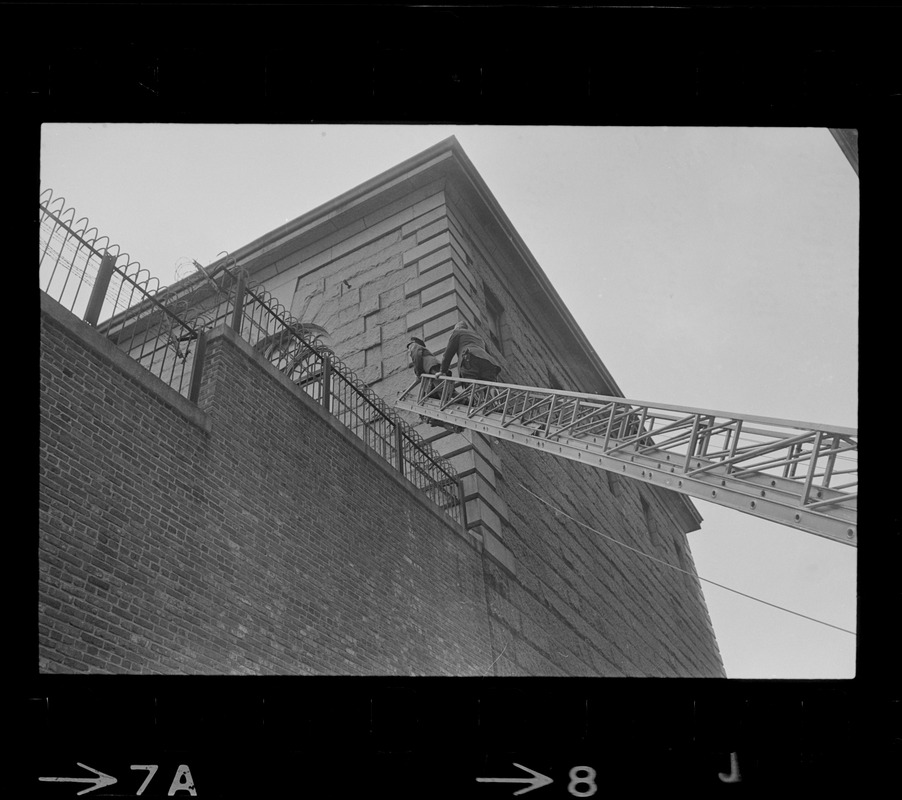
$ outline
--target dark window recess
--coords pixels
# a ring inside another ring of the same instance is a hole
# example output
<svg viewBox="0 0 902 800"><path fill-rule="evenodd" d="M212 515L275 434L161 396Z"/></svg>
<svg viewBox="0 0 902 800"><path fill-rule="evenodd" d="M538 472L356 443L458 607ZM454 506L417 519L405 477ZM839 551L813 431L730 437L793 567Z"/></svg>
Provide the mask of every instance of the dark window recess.
<svg viewBox="0 0 902 800"><path fill-rule="evenodd" d="M621 496L621 488L619 476L607 470L605 472L607 479L609 490L613 496Z"/></svg>
<svg viewBox="0 0 902 800"><path fill-rule="evenodd" d="M651 541L655 542L659 541L657 524L650 507L647 501L644 497L640 497L642 509Z"/></svg>
<svg viewBox="0 0 902 800"><path fill-rule="evenodd" d="M487 313L487 323L490 340L502 355L504 354L502 327L502 321L504 310L500 303L487 287L484 287Z"/></svg>
<svg viewBox="0 0 902 800"><path fill-rule="evenodd" d="M674 545L680 568L685 572L690 572L683 547L682 543L677 539L674 540Z"/></svg>
<svg viewBox="0 0 902 800"><path fill-rule="evenodd" d="M554 374L549 370L547 372L548 379L547 388L555 390L564 390L564 388L560 382Z"/></svg>

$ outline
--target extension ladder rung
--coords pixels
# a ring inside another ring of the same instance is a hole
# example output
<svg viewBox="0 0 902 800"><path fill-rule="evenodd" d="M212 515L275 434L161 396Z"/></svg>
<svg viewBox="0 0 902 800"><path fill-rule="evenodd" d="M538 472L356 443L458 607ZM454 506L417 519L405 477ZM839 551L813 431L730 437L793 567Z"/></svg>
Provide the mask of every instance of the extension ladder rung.
<svg viewBox="0 0 902 800"><path fill-rule="evenodd" d="M652 484L849 545L857 546L857 430L853 429L595 395L447 377L425 375L402 394L395 407Z"/></svg>

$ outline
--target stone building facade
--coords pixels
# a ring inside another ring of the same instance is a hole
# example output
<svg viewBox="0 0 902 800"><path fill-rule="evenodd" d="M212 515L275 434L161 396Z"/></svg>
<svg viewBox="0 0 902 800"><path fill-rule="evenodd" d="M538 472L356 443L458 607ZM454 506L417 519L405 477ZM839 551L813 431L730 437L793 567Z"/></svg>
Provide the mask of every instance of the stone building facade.
<svg viewBox="0 0 902 800"><path fill-rule="evenodd" d="M340 525L329 535L367 538L368 525L382 531L403 520L404 536L430 536L430 555L407 556L395 540L387 543L392 568L372 554L361 561L373 570L400 569L421 579L426 562L443 574L454 567L453 581L465 621L442 631L444 579L422 583L424 620L408 623L379 611L396 646L379 649L365 636L372 658L326 663L295 644L296 670L288 666L292 658L269 660L264 672L346 671L356 673L723 677L723 668L686 537L702 521L693 504L683 496L472 432L452 433L408 419L436 450L448 458L462 478L466 505L466 530L420 528L397 506L379 523L360 503L374 503L374 497L352 499L370 522L343 534ZM456 140L451 138L230 254L228 258L325 343L389 405L413 382L405 348L411 336L421 337L432 351L440 354L455 323L463 319L481 334L503 367L502 382L619 396L620 390ZM317 525L332 529L322 516L294 516L274 498L272 507L255 517L270 520L253 534L256 544L271 530L308 541ZM350 631L379 604L355 595L343 617ZM234 360L264 361L223 335L216 342ZM309 598L310 607L334 602L326 581ZM335 490L333 509L348 507L338 487L323 486L320 499ZM593 532L597 530L655 558L647 560ZM353 559L354 548L326 549L332 560ZM237 632L242 624L226 637L230 654L243 652ZM189 279L172 288L188 297L199 279ZM212 398L206 364L200 408ZM279 581L289 595L296 575L279 573ZM427 639L431 656L408 655ZM366 454L355 450L344 454L352 463ZM295 543L286 545L301 562ZM275 464L259 468L272 476Z"/></svg>

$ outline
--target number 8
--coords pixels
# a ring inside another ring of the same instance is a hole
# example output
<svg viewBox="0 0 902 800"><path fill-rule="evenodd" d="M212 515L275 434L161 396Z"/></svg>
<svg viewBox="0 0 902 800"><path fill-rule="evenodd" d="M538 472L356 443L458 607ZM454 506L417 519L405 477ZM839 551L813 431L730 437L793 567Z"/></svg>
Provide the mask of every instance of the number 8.
<svg viewBox="0 0 902 800"><path fill-rule="evenodd" d="M588 797L596 793L597 787L594 780L596 776L596 772L593 768L586 766L576 766L571 769L569 773L570 781L568 788L569 793L577 797ZM586 791L578 790L574 787L581 784L585 784L589 787Z"/></svg>

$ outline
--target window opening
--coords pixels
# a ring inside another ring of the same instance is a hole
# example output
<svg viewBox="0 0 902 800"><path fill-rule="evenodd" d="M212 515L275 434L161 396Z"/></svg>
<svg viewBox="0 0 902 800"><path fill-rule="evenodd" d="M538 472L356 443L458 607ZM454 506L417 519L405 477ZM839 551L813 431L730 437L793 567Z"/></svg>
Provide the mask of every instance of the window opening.
<svg viewBox="0 0 902 800"><path fill-rule="evenodd" d="M674 540L674 546L680 567L685 572L689 572L685 554L682 543L678 538Z"/></svg>
<svg viewBox="0 0 902 800"><path fill-rule="evenodd" d="M644 497L640 497L640 500L649 535L651 541L656 543L659 541L657 525L656 521L651 511L650 505Z"/></svg>

